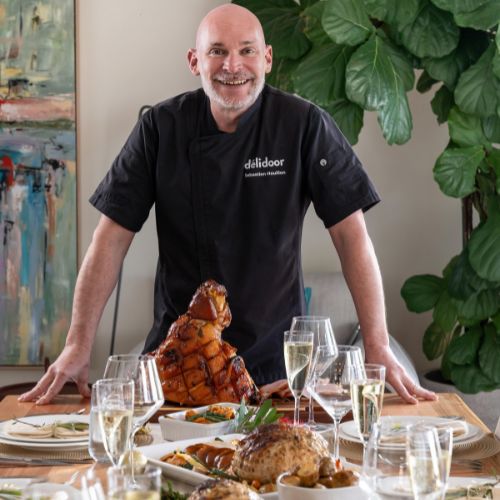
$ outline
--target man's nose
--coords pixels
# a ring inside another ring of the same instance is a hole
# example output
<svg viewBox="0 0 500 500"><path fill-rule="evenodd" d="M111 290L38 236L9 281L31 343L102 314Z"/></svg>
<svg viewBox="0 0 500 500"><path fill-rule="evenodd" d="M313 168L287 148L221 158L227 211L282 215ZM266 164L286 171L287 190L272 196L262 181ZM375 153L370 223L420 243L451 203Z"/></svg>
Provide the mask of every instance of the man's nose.
<svg viewBox="0 0 500 500"><path fill-rule="evenodd" d="M227 55L224 61L224 70L228 71L233 73L241 69L242 63L241 56L238 54L234 54L232 53Z"/></svg>

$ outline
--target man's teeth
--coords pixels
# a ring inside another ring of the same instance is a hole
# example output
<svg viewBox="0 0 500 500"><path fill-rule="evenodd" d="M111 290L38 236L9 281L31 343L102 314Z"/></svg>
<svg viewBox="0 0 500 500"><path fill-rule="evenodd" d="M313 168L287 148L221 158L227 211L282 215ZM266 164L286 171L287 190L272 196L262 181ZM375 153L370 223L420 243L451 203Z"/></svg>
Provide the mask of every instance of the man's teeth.
<svg viewBox="0 0 500 500"><path fill-rule="evenodd" d="M240 80L236 81L222 81L220 82L226 85L241 85L246 83L248 81L246 80Z"/></svg>

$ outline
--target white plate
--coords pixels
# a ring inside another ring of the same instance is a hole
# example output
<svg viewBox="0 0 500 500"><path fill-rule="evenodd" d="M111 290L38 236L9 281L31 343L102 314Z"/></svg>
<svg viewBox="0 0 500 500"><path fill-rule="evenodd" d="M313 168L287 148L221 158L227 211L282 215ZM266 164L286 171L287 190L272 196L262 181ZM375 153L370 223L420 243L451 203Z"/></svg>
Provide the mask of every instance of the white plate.
<svg viewBox="0 0 500 500"><path fill-rule="evenodd" d="M204 443L213 442L213 438L196 438L185 440L159 444L141 447L141 452L147 457L149 462L163 469L170 478L181 481L190 485L196 486L208 479L208 476L194 471L163 462L159 460L162 456L177 450L183 450L188 446L199 443ZM239 440L243 438L244 434L228 434L219 437L225 442L229 444L233 440ZM278 499L277 491L272 493L260 494L262 498L270 500Z"/></svg>
<svg viewBox="0 0 500 500"><path fill-rule="evenodd" d="M7 428L11 426L16 420L15 419L11 419L0 422L0 439L5 440L12 441L16 443L30 443L57 445L72 443L84 443L88 442L88 436L84 437L66 438L34 438L15 436L12 435L7 432ZM51 424L55 422L60 422L64 423L68 422L89 423L89 415L53 414L46 415L42 415L19 417L18 421L34 425L38 425Z"/></svg>
<svg viewBox="0 0 500 500"><path fill-rule="evenodd" d="M163 438L169 441L181 440L195 438L203 438L211 436L216 436L231 432L233 430L235 421L234 419L228 421L218 422L210 424L203 424L187 421L185 419L186 411L193 410L200 414L208 410L211 405L194 408L159 417L159 423L161 427ZM230 407L237 411L240 405L233 403L217 403L218 406Z"/></svg>
<svg viewBox="0 0 500 500"><path fill-rule="evenodd" d="M69 485L53 483L40 483L36 482L30 486L30 478L7 478L0 478L0 489L4 488L7 484L13 486L22 490L26 490L26 494L35 493L50 497L53 500L81 500L82 496L80 491Z"/></svg>
<svg viewBox="0 0 500 500"><path fill-rule="evenodd" d="M420 422L431 425L443 425L451 421L448 419L439 417L423 416L382 416L381 423L388 426L392 425L396 428L403 427ZM481 439L484 435L480 428L474 425L467 423L467 432L459 436L454 439L454 446L462 446L466 444L470 444ZM361 443L355 422L352 420L340 424L340 437L345 440L354 442ZM402 442L401 446L405 446Z"/></svg>

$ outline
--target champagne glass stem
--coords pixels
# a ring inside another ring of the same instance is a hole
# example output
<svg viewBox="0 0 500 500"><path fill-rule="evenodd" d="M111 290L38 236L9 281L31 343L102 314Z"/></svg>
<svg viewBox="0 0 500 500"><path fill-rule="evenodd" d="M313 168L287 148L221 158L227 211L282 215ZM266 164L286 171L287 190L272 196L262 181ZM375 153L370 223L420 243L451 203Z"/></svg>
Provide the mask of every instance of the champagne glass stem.
<svg viewBox="0 0 500 500"><path fill-rule="evenodd" d="M294 425L298 425L300 422L299 418L300 410L300 396L295 396L294 394Z"/></svg>
<svg viewBox="0 0 500 500"><path fill-rule="evenodd" d="M314 415L314 407L312 395L309 392L309 400L308 413L309 417L308 418L308 424L313 425L315 424Z"/></svg>
<svg viewBox="0 0 500 500"><path fill-rule="evenodd" d="M336 418L333 418L334 424L334 451L333 456L334 454L334 460L336 460L340 458L339 449L339 431L340 419Z"/></svg>

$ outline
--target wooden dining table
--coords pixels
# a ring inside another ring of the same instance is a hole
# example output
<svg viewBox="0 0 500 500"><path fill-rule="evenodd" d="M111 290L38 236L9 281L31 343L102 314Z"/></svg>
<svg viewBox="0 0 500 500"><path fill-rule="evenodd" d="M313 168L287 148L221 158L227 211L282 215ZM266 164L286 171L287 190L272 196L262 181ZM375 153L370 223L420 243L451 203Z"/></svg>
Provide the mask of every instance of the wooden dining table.
<svg viewBox="0 0 500 500"><path fill-rule="evenodd" d="M406 404L395 394L385 394L382 415L401 416L425 416L463 418L468 423L479 427L489 439L495 439L491 432L457 394L449 393L440 393L438 401L422 401L415 405ZM52 404L41 406L28 402L21 403L17 401L17 396L6 396L0 403L0 421L34 415L75 413L84 408L88 414L89 406L89 400L76 395L58 395ZM34 477L43 476L47 481L59 483L63 483L73 477L77 471L84 474L94 463L72 463L53 465L9 464L8 459L0 457L0 478L15 477ZM451 474L466 476L490 476L500 474L500 452L490 456L477 459L456 459L453 455ZM292 415L293 402L274 399L273 403L284 415ZM107 465L97 464L93 467L97 475L105 482ZM180 408L173 406L164 406L154 418L161 414L167 414ZM320 409L318 408L319 421L324 419ZM24 449L20 448L18 454L22 455Z"/></svg>

